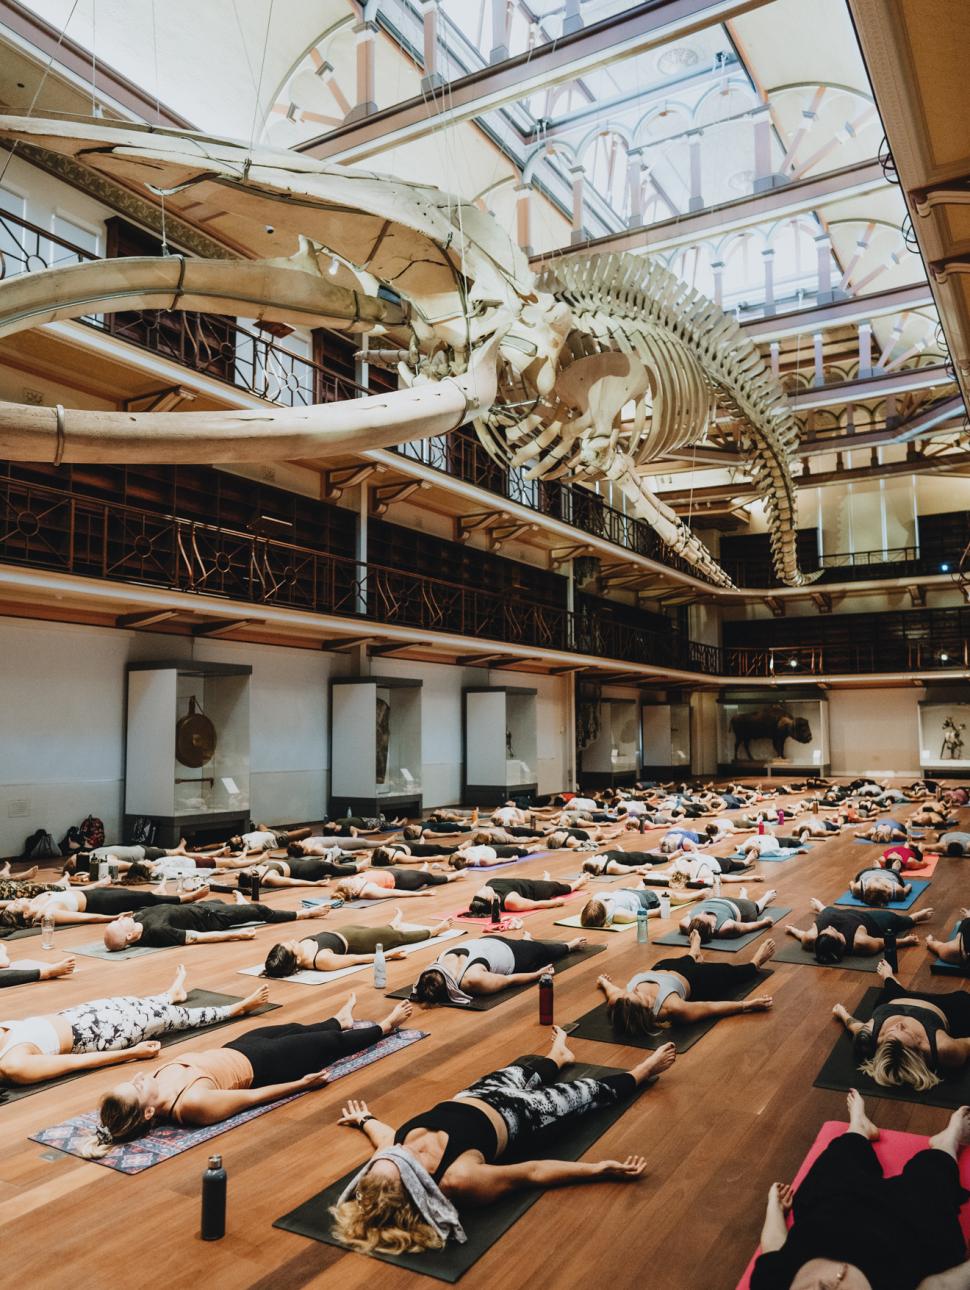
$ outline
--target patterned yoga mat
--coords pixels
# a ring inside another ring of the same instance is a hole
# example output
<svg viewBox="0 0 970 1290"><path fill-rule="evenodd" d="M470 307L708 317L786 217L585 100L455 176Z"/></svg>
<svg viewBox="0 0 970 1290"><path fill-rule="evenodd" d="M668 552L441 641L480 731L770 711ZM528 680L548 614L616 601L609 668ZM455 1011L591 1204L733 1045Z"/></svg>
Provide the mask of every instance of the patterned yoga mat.
<svg viewBox="0 0 970 1290"><path fill-rule="evenodd" d="M214 1125L188 1129L175 1125L163 1125L140 1139L114 1147L104 1156L92 1162L126 1174L136 1174L266 1113L305 1094L300 1092L274 1102L245 1111ZM82 1149L93 1133L98 1120L97 1112L91 1111L31 1135L31 1140L84 1159ZM328 1068L332 1082L399 1051L426 1037L429 1033L416 1030L400 1030L361 1052L340 1060Z"/></svg>

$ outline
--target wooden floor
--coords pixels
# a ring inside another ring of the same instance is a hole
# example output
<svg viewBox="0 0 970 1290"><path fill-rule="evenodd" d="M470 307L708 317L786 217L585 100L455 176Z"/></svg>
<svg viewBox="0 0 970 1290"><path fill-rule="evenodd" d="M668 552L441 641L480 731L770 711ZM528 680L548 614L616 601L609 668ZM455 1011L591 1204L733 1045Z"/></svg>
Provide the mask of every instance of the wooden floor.
<svg viewBox="0 0 970 1290"><path fill-rule="evenodd" d="M133 1178L28 1142L29 1133L95 1106L100 1093L118 1080L118 1070L106 1069L0 1109L0 1285L91 1290L141 1283L181 1288L197 1276L209 1286L288 1290L308 1286L393 1290L422 1284L415 1275L274 1229L272 1221L365 1159L362 1135L334 1124L344 1098L363 1098L392 1125L459 1089L474 1077L528 1051L542 1051L550 1033L539 1025L534 991L482 1015L447 1009L416 1010L415 1020L431 1037L332 1087L311 1094ZM830 1010L837 1001L851 1006L878 978L857 972L780 964L771 980L774 1013L723 1020L624 1115L588 1158L645 1154L649 1173L637 1185L603 1184L546 1194L462 1280L463 1290L509 1286L659 1290L731 1290L757 1243L766 1191L774 1179L790 1179L824 1120L845 1118L843 1095L813 1088L812 1080L839 1032ZM118 964L80 958L75 978L3 991L1 1014L14 1019L106 995L164 989L180 959L189 967L189 983L242 996L254 982L236 969L257 961L279 937L276 927L263 927L254 942L189 947ZM808 898L835 899L871 855L844 835L786 863L760 866L799 926L808 926ZM672 951L638 946L634 934L599 934L607 952L556 981L556 1020L571 1020L596 1004L595 976L606 969L619 980ZM274 1022L325 1018L353 986L362 1019L383 1015L388 1006L365 972L323 988L270 982ZM198 1238L200 1179L210 1148L222 1152L229 1175L228 1234L220 1243L204 1244ZM967 861L942 860L922 905L933 904L937 914L925 929L940 936L969 897ZM929 1134L945 1123L946 1111L878 1100L870 1108L881 1126ZM58 930L56 953L44 954L37 938L6 942L13 958L54 958L97 935L91 928ZM476 878L403 905L420 919L459 908ZM901 950L901 978L929 989L962 985L932 977L923 947ZM635 1064L637 1050L576 1041L578 1059L620 1066ZM431 952L388 965L390 990L407 983ZM527 929L536 937L571 933L554 926L555 910L529 916ZM382 922L390 905L336 915L333 922ZM559 853L547 863L553 876L578 871L576 853ZM215 1047L254 1023L244 1021L213 1036ZM300 893L269 897L279 907L295 907ZM669 928L651 920L651 939ZM522 866L533 877L546 862ZM749 959L753 946L730 959ZM643 840L628 833L628 849Z"/></svg>

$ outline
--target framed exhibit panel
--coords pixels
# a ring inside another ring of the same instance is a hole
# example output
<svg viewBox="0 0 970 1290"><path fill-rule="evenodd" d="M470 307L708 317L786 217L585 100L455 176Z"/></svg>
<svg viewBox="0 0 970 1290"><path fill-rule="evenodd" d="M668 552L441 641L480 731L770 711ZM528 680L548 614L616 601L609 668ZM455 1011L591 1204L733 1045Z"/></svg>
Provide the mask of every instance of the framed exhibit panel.
<svg viewBox="0 0 970 1290"><path fill-rule="evenodd" d="M125 830L134 816L150 817L156 825L156 844L171 847L187 832L198 838L229 835L248 827L250 807L250 732L249 693L251 666L180 661L130 664L127 670L127 705L125 793Z"/></svg>
<svg viewBox="0 0 970 1290"><path fill-rule="evenodd" d="M920 768L935 777L951 777L964 778L970 776L970 687L939 687L927 686L925 699L918 704Z"/></svg>
<svg viewBox="0 0 970 1290"><path fill-rule="evenodd" d="M403 678L365 677L333 679L330 686L330 814L335 815L420 815L422 811L421 681Z"/></svg>
<svg viewBox="0 0 970 1290"><path fill-rule="evenodd" d="M830 768L828 703L823 694L810 689L782 693L772 690L723 691L718 701L718 773L725 774L791 775L792 770L826 776Z"/></svg>
<svg viewBox="0 0 970 1290"><path fill-rule="evenodd" d="M579 756L579 782L584 789L611 786L630 786L638 777L640 725L638 699L602 698L598 710L598 728Z"/></svg>
<svg viewBox="0 0 970 1290"><path fill-rule="evenodd" d="M538 755L537 740L536 689L515 687L469 687L464 690L464 763L463 804L493 807L511 798L532 800L536 796Z"/></svg>
<svg viewBox="0 0 970 1290"><path fill-rule="evenodd" d="M668 778L673 774L689 775L691 771L690 705L687 701L645 704L641 709L641 733L642 771L644 775Z"/></svg>

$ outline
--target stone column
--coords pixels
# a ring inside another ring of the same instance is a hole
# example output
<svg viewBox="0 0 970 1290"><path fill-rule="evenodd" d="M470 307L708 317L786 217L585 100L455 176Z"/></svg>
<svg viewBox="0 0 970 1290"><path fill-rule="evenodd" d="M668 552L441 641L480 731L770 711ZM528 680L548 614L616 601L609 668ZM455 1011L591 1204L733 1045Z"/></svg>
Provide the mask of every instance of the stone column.
<svg viewBox="0 0 970 1290"><path fill-rule="evenodd" d="M356 78L357 102L345 119L348 123L368 116L377 110L375 95L375 48L376 24L364 21L353 27L356 44Z"/></svg>
<svg viewBox="0 0 970 1290"><path fill-rule="evenodd" d="M423 23L423 45L424 73L421 83L421 90L426 93L443 85L444 78L438 69L438 34L439 0L420 0Z"/></svg>

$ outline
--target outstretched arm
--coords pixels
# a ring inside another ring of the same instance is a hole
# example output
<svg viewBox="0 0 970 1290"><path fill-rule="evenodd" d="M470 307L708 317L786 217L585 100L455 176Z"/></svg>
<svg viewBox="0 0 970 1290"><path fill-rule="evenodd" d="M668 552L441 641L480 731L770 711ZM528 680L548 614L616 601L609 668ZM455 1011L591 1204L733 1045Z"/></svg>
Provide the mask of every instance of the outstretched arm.
<svg viewBox="0 0 970 1290"><path fill-rule="evenodd" d="M474 1204L488 1204L511 1192L527 1187L554 1187L583 1182L632 1179L640 1178L647 1164L643 1157L631 1156L622 1161L576 1162L552 1160L534 1160L511 1165L472 1164L463 1166L454 1184L449 1186L449 1192L457 1194L461 1199Z"/></svg>
<svg viewBox="0 0 970 1290"><path fill-rule="evenodd" d="M854 1037L870 1023L863 1023L852 1016L842 1004L835 1004L832 1010L834 1015Z"/></svg>
<svg viewBox="0 0 970 1290"><path fill-rule="evenodd" d="M337 1124L360 1129L366 1136L377 1151L393 1144L395 1133L394 1129L371 1114L366 1102L350 1099L343 1109Z"/></svg>

